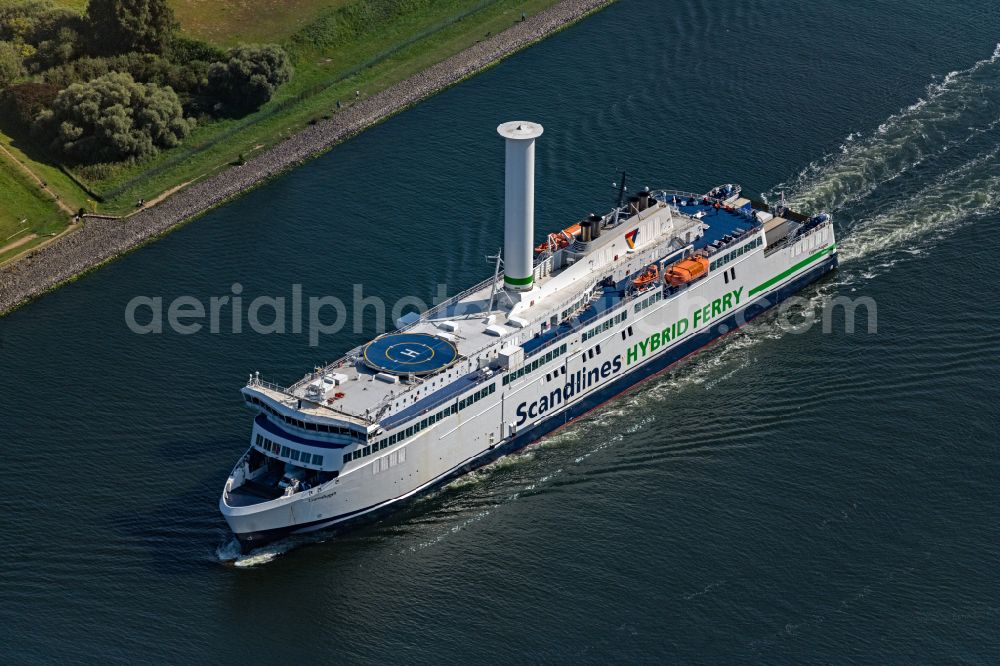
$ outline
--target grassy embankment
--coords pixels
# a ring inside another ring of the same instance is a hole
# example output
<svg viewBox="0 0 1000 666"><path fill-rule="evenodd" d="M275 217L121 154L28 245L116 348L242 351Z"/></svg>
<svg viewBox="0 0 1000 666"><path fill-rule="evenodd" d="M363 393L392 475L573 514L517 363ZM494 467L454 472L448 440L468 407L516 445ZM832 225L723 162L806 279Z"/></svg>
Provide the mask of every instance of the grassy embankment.
<svg viewBox="0 0 1000 666"><path fill-rule="evenodd" d="M178 185L203 177L277 142L315 120L335 113L337 101L352 104L357 90L367 97L460 51L490 34L500 32L519 20L522 14L532 15L558 2L554 0L414 0L411 8L390 19L374 22L348 20L346 10L370 0L297 0L245 3L238 0L176 0L172 2L184 33L225 47L240 42L276 42L284 45L294 60L295 74L262 109L242 118L213 120L200 125L182 145L138 163L72 170L74 177L104 201L96 205L86 191L55 166L45 163L41 153L23 136L14 141L0 131L0 140L56 193L68 207L121 215L132 211L138 198L150 200ZM69 220L38 187L29 184L7 156L0 152L0 175L4 184L22 183L0 201L0 249L4 238L20 230L24 218L39 237L13 251L0 253L0 261L41 242ZM84 0L61 0L60 4L80 9Z"/></svg>

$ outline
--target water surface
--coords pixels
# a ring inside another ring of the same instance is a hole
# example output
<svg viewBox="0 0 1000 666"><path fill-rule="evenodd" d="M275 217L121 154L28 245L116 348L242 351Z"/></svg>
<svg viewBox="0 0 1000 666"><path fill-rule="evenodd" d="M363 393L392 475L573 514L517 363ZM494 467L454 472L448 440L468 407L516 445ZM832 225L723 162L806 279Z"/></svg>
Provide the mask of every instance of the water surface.
<svg viewBox="0 0 1000 666"><path fill-rule="evenodd" d="M0 640L8 661L275 661L302 660L443 662L535 660L726 662L995 662L1000 659L997 405L1000 281L996 269L1000 119L999 11L988 2L622 2L397 117L165 238L0 320L0 396L5 473L0 474ZM806 291L800 314L821 313L823 298L867 296L877 303L877 330L789 332L765 317L689 362L540 443L429 496L392 519L337 540L300 539L225 565L235 553L216 503L228 471L246 446L251 422L237 391L251 370L284 383L370 337L349 331L312 349L305 335L134 335L124 326L124 305L134 296L224 295L239 281L246 295L333 294L349 300L355 283L391 302L408 293L428 300L442 282L452 293L491 273L485 258L502 244L502 147L493 128L514 117L539 121L547 130L538 145L537 224L540 234L610 205L618 170L628 168L633 184L704 190L726 181L835 215L843 264L835 276Z"/></svg>

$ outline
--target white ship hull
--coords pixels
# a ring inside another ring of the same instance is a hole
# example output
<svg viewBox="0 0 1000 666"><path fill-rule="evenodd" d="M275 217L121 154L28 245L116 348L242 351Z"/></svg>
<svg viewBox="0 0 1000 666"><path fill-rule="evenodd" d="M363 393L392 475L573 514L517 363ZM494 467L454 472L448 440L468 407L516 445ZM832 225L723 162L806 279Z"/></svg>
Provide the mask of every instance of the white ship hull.
<svg viewBox="0 0 1000 666"><path fill-rule="evenodd" d="M574 333L541 347L537 354L525 352L524 365L533 369L507 382L506 377L515 373L496 373L475 385L478 400L464 400L471 392L458 393L423 410L432 417L445 415L409 437L400 437L389 445L357 443L357 450L376 449L356 459L345 461L333 479L299 492L242 506L230 497L249 473L247 454L232 473L219 505L232 530L244 544L257 545L291 533L354 525L395 508L400 503L487 462L531 443L733 330L836 267L836 248L832 224L824 222L785 246L768 252L761 228L732 247L754 247L716 266L706 277L675 293L658 283L594 317ZM258 422L252 440L282 440L279 427ZM345 445L334 450L335 456L351 449ZM532 363L533 359L555 356L545 363ZM383 433L397 432L389 425Z"/></svg>

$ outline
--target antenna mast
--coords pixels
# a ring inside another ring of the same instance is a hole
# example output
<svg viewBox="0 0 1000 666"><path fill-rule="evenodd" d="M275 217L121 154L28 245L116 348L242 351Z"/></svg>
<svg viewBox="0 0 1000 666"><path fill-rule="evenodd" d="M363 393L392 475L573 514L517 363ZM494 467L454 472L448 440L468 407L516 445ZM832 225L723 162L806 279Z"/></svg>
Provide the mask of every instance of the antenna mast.
<svg viewBox="0 0 1000 666"><path fill-rule="evenodd" d="M618 224L619 217L625 200L625 194L627 190L626 181L627 173L624 169L622 172L620 184L616 183L612 183L612 187L617 187L619 190L617 205L614 212L614 225Z"/></svg>
<svg viewBox="0 0 1000 666"><path fill-rule="evenodd" d="M627 190L626 181L627 177L627 173L624 169L622 172L620 185L613 182L613 186L617 186L619 188L619 192L617 204L618 209L622 207L624 203L625 193Z"/></svg>
<svg viewBox="0 0 1000 666"><path fill-rule="evenodd" d="M486 256L486 260L495 260L495 267L494 278L489 301L488 312L492 312L498 284L500 279L500 272L502 265L502 248L500 248L495 256Z"/></svg>

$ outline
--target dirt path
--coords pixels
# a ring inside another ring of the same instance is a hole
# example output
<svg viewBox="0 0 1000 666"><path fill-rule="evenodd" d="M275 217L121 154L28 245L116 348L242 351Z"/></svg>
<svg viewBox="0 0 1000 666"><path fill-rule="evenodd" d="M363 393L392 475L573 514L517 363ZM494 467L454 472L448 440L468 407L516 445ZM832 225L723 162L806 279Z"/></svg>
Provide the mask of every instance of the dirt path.
<svg viewBox="0 0 1000 666"><path fill-rule="evenodd" d="M0 255L23 245L33 240L39 236L33 233L27 235L4 246L0 247Z"/></svg>

